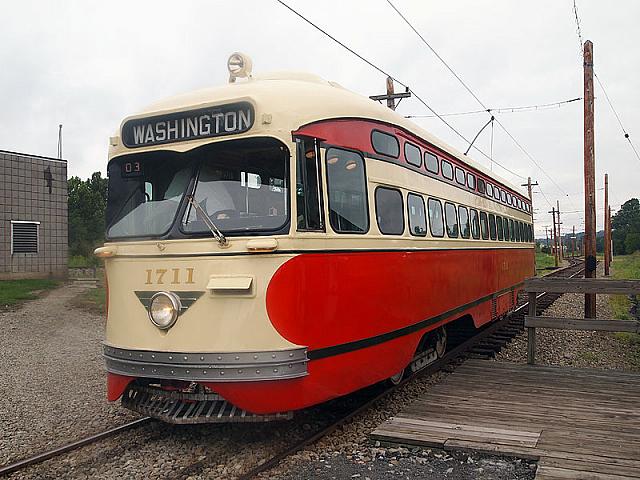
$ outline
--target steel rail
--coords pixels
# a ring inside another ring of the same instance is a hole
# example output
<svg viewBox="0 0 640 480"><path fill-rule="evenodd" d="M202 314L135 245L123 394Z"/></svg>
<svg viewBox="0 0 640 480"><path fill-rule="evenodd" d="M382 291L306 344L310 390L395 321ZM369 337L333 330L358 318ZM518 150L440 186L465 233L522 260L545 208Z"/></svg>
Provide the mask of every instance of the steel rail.
<svg viewBox="0 0 640 480"><path fill-rule="evenodd" d="M430 375L441 370L470 351L472 347L511 322L513 317L524 313L528 307L528 300L518 307L506 317L495 322L448 352L440 359L412 374L396 385L391 386L359 406L355 409L326 427L286 449L278 453L262 464L239 476L237 480L250 480L275 467L288 457L296 453L307 446L312 444L331 433L344 424L409 382L423 375ZM181 479L187 478L193 471L206 463L206 459L195 463L188 467L182 472ZM579 262L557 270L553 273L564 273L581 264ZM580 274L584 271L584 267L568 276L572 278ZM546 296L548 292L542 292L535 298L539 299Z"/></svg>
<svg viewBox="0 0 640 480"><path fill-rule="evenodd" d="M149 417L144 417L111 429L110 429L50 450L15 462L0 466L0 476L7 475L30 466L38 464L52 458L98 441L125 431L151 422L153 419Z"/></svg>

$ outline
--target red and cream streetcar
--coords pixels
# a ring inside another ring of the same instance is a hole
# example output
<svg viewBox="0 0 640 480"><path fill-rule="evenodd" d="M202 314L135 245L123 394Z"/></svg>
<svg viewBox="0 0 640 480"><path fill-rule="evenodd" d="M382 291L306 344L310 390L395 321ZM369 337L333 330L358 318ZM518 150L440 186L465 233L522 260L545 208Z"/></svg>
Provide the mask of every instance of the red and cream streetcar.
<svg viewBox="0 0 640 480"><path fill-rule="evenodd" d="M406 368L418 369L445 353L447 339L462 329L478 328L512 310L524 279L534 271L534 249L530 201L519 190L391 110L328 81L309 74L287 73L251 76L249 57L235 53L229 60L230 84L170 98L126 119L110 142L108 172L107 242L95 252L105 260L108 283L108 317L104 350L108 374L108 400L122 399L124 406L173 422L202 422L281 418L292 411L317 404L386 379L397 380Z"/></svg>

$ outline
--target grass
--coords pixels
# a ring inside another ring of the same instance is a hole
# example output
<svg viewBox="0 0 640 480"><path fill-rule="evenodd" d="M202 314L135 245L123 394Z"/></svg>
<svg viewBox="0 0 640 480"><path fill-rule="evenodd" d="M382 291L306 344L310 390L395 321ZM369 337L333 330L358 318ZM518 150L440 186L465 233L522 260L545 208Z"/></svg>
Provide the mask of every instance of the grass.
<svg viewBox="0 0 640 480"><path fill-rule="evenodd" d="M634 254L614 257L611 267L611 277L621 279L640 279L640 252L635 252ZM633 320L631 313L632 302L628 296L620 295L610 295L610 302L615 318L626 320ZM636 366L640 367L640 334L627 333L619 332L614 336L627 345L629 350L631 360Z"/></svg>
<svg viewBox="0 0 640 480"><path fill-rule="evenodd" d="M540 252L536 252L535 257L536 267L536 271L542 270L548 267L555 267L555 262L554 257L555 256Z"/></svg>
<svg viewBox="0 0 640 480"><path fill-rule="evenodd" d="M7 306L14 305L23 301L30 300L37 298L36 292L55 288L60 283L54 280L44 279L26 279L22 280L8 280L0 281L0 306Z"/></svg>

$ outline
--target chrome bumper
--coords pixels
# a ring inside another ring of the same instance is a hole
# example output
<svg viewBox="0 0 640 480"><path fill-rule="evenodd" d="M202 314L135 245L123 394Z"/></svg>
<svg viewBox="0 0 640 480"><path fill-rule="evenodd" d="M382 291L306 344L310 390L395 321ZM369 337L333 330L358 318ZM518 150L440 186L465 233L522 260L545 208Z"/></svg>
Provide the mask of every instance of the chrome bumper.
<svg viewBox="0 0 640 480"><path fill-rule="evenodd" d="M124 349L103 344L103 352L108 372L121 375L150 378L183 380L188 381L233 382L275 380L298 378L307 375L307 351L305 347L287 350L231 353L157 352L153 351Z"/></svg>

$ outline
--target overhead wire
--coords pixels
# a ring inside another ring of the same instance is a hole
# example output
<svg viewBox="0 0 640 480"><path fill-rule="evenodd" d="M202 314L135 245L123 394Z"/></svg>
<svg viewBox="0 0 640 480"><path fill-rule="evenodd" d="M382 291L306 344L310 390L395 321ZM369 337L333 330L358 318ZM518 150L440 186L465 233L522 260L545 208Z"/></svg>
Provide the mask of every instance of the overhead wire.
<svg viewBox="0 0 640 480"><path fill-rule="evenodd" d="M406 84L357 52L336 38L294 9L282 0L275 0L280 4L285 7L301 19L367 64L379 72L390 78L402 86L409 92L435 116L458 136L473 148L485 157L491 160L489 156L483 151L471 142L461 133L440 115L419 95ZM525 177L515 172L494 160L492 160L497 165L518 178L525 179Z"/></svg>
<svg viewBox="0 0 640 480"><path fill-rule="evenodd" d="M407 18L407 17L400 12L390 0L386 0L391 7L416 34L427 47L461 84L486 111L488 108L462 79L453 69L436 51L426 40ZM559 191L568 197L562 188L558 184L534 158L510 132L503 124L498 117L495 120L498 125L533 164L554 184Z"/></svg>

